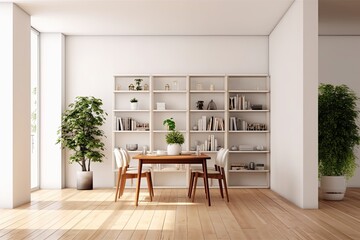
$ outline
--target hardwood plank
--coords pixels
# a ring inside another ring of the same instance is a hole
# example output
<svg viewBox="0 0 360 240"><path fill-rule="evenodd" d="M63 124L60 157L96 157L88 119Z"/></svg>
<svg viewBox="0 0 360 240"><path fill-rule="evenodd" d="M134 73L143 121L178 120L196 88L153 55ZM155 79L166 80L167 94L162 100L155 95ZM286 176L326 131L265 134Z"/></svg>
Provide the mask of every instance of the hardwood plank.
<svg viewBox="0 0 360 240"><path fill-rule="evenodd" d="M230 203L221 198L217 188L211 189L212 207L208 207L203 189L199 188L194 204L187 197L187 189L155 189L155 197L151 203L146 190L140 191L140 200L138 208L134 206L135 189L126 189L121 199L116 204L113 200L115 189L97 189L90 191L78 191L74 189L54 190L42 190L32 193L32 202L15 209L0 209L0 239L137 239L153 240L158 239L197 239L286 239L297 240L360 239L360 189L349 189L343 201L319 201L320 209L304 210L299 208L277 194L268 189L230 189Z"/></svg>

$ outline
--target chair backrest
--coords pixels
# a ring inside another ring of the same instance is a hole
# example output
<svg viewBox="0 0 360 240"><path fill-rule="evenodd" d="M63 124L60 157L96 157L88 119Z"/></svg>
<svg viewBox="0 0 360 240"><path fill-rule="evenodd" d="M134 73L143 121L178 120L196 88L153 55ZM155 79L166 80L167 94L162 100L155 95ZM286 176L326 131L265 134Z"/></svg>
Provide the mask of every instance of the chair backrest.
<svg viewBox="0 0 360 240"><path fill-rule="evenodd" d="M122 151L124 155L124 158L125 162L124 163L126 167L127 165L127 168L130 164L131 159L130 155L126 149L122 148L119 150Z"/></svg>
<svg viewBox="0 0 360 240"><path fill-rule="evenodd" d="M215 160L215 165L219 166L220 164L220 162L224 153L225 149L223 148L221 148L217 153Z"/></svg>
<svg viewBox="0 0 360 240"><path fill-rule="evenodd" d="M117 168L122 168L123 166L123 159L122 155L120 151L120 149L116 148L115 147L114 152L116 162Z"/></svg>
<svg viewBox="0 0 360 240"><path fill-rule="evenodd" d="M221 159L218 166L222 167L220 168L225 168L226 165L228 160L229 151L228 149L224 149Z"/></svg>

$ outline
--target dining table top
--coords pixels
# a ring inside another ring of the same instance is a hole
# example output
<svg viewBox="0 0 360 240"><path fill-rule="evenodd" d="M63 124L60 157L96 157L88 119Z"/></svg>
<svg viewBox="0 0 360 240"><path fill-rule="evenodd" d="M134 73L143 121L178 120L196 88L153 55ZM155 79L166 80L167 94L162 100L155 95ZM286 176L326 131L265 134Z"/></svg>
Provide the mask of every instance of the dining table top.
<svg viewBox="0 0 360 240"><path fill-rule="evenodd" d="M212 158L208 155L201 153L203 154L196 155L198 154L193 154L175 155L163 155L149 154L143 155L145 154L138 154L132 157L133 159L150 160L162 160L162 159L166 161L167 160L192 160L197 159L201 160L206 159L210 159Z"/></svg>

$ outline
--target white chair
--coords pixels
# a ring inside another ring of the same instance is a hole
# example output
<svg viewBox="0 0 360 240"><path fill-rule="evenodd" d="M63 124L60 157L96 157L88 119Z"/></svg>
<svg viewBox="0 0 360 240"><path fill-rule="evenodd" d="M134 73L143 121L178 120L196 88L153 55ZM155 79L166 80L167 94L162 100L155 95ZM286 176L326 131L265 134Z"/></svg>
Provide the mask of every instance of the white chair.
<svg viewBox="0 0 360 240"><path fill-rule="evenodd" d="M138 177L138 169L136 168L129 169L130 155L123 149L114 148L114 153L118 170L118 174L116 187L115 202L122 196L124 191L126 180L127 179L133 179ZM151 175L151 171L148 169L142 169L141 177L146 177L149 191L150 198L151 202L154 195L152 182Z"/></svg>
<svg viewBox="0 0 360 240"><path fill-rule="evenodd" d="M218 153L215 162L215 170L213 170L209 169L208 172L207 177L211 179L218 179L219 183L219 187L221 196L224 199L223 188L222 184L224 184L225 191L228 203L229 199L227 185L225 170L225 168L227 164L228 159L229 151L228 149L221 149ZM196 191L197 181L199 177L204 178L204 172L201 170L197 170L192 173L191 177L192 177L190 186L189 187L193 188L192 199L193 203L194 202L195 196ZM189 196L190 198L191 196L191 192ZM205 191L206 193L206 189L205 187Z"/></svg>

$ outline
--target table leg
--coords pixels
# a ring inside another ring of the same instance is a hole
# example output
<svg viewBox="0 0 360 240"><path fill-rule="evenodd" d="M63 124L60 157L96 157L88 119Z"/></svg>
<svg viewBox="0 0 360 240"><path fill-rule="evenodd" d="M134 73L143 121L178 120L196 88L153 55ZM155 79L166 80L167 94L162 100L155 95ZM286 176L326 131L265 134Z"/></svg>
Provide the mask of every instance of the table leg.
<svg viewBox="0 0 360 240"><path fill-rule="evenodd" d="M205 183L205 187L208 201L208 205L211 206L210 195L210 193L208 181L207 164L206 159L204 159L203 162L203 168Z"/></svg>
<svg viewBox="0 0 360 240"><path fill-rule="evenodd" d="M139 195L141 180L142 165L142 161L143 160L139 159L138 171L137 182L136 192L135 201L135 206L138 206Z"/></svg>

